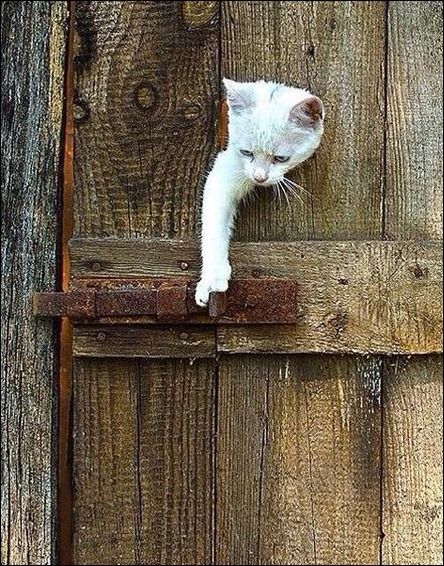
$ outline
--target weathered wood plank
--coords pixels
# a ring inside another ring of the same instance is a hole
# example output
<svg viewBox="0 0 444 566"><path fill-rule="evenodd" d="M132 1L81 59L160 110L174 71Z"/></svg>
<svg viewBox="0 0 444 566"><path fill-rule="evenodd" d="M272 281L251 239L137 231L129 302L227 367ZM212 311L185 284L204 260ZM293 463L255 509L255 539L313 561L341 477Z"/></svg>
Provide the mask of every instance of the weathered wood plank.
<svg viewBox="0 0 444 566"><path fill-rule="evenodd" d="M443 124L442 101L443 92L442 71L443 48L442 44L443 24L442 2L394 2L390 4L388 21L389 41L387 113L387 184L386 207L386 236L392 238L442 239L443 213L443 192L442 188L443 170Z"/></svg>
<svg viewBox="0 0 444 566"><path fill-rule="evenodd" d="M384 376L384 451L383 486L384 490L383 513L383 530L385 535L383 543L383 564L441 564L443 549L442 531L443 521L442 493L443 487L443 432L442 356L429 356L386 360Z"/></svg>
<svg viewBox="0 0 444 566"><path fill-rule="evenodd" d="M138 449L139 426L137 410L139 399L138 362L131 360L115 360L111 364L104 360L76 360L73 368L75 377L73 395L73 530L73 549L74 564L134 564L137 560L137 551L140 544L140 529Z"/></svg>
<svg viewBox="0 0 444 566"><path fill-rule="evenodd" d="M80 2L76 3L77 54L76 58L75 151L74 233L78 235L179 237L194 234L198 210L196 205L200 181L212 151L215 129L218 82L217 66L218 12L217 2Z"/></svg>
<svg viewBox="0 0 444 566"><path fill-rule="evenodd" d="M73 426L74 444L74 515L73 552L76 564L209 564L211 555L213 406L214 402L212 361L198 360L191 365L189 360L174 360L154 361L77 359L75 363L74 416Z"/></svg>
<svg viewBox="0 0 444 566"><path fill-rule="evenodd" d="M388 11L387 158L386 235L391 238L442 238L442 4L435 2L390 2ZM385 386L383 452L383 514L382 527L385 535L382 546L382 562L388 564L442 564L442 358L435 357L388 362L384 376Z"/></svg>
<svg viewBox="0 0 444 566"><path fill-rule="evenodd" d="M260 78L282 81L297 86L308 87L324 101L326 108L325 138L315 156L296 171L292 178L311 193L312 197L300 193L305 204L291 198L291 207L275 202L271 191L265 191L255 203L244 208L237 221L236 238L243 240L344 239L366 239L380 236L380 207L383 172L384 68L385 2L263 2L231 1L222 3L222 73L228 77L240 80L256 80Z"/></svg>
<svg viewBox="0 0 444 566"><path fill-rule="evenodd" d="M232 262L235 277L271 276L294 279L299 283L297 306L299 319L297 324L277 327L271 332L268 328L229 326L221 327L218 332L218 347L220 351L241 352L325 352L422 353L442 351L442 243L433 241L429 242L329 242L292 242L234 243L232 247ZM73 240L71 250L73 277L132 277L151 276L198 277L197 247L189 242L102 240L82 240ZM185 260L188 270L180 268Z"/></svg>
<svg viewBox="0 0 444 566"><path fill-rule="evenodd" d="M378 564L379 542L379 482L380 390L379 361L368 358L297 356L262 357L258 356L231 356L221 358L220 370L217 459L217 523L218 541L216 564L337 564L339 557L344 564Z"/></svg>
<svg viewBox="0 0 444 566"><path fill-rule="evenodd" d="M76 28L77 32L75 84L74 234L90 237L194 237L197 222L199 183L214 147L218 85L218 4L214 2L90 2L76 2ZM211 562L212 502L213 376L212 362L204 360L134 361L83 359L75 365L73 380L78 395L75 405L77 442L74 446L74 563L194 564ZM102 401L96 390L88 393L90 381L111 392ZM92 472L83 461L83 450L90 450L88 457ZM93 521L87 511L95 509L100 521ZM135 340L125 342L134 355ZM100 422L91 426L91 415ZM182 352L188 356L190 351L182 346Z"/></svg>
<svg viewBox="0 0 444 566"><path fill-rule="evenodd" d="M276 206L269 193L258 199L256 204L245 209L236 222L238 240L367 240L381 237L384 181L384 156L385 2L238 2L222 3L222 67L224 74L240 79L270 78L310 88L325 101L327 114L324 140L315 156L296 171L293 178L313 195L311 199L302 193L306 207L293 200L289 208ZM272 404L261 421L251 413L250 436L262 438L265 419L267 440L263 465L256 460L247 467L262 478L260 540L248 547L236 538L236 530L224 523L228 534L218 558L229 563L316 563L331 564L357 563L374 564L379 561L379 458L381 437L379 409L374 410L375 388L367 386L357 358L345 370L343 358L293 357L291 363L291 385L282 396L279 374L286 375L285 358L257 356L247 370L248 378L263 381L255 386L258 391L266 389ZM387 333L387 324L372 324L390 310L390 303L379 302L397 282L391 281L390 262L380 264L381 254L362 250L345 264L353 275L347 279L339 262L329 274L323 270L333 256L319 254L313 262L317 266L311 273L302 267L305 257L295 255L292 242L288 250L276 248L273 256L256 244L250 244L256 255L247 254L250 267L259 274L276 269L293 273L301 281L300 304L306 304L294 345L303 342L308 332L314 331L321 351L334 351L358 316L361 321L351 334L363 337L370 325L370 334L356 347L358 352L376 342L382 327ZM227 374L233 382L245 377L241 358L229 356L220 372L219 411L236 421L247 403L234 412L236 393L228 391ZM225 509L235 509L250 488L248 475L243 481L234 476L218 476L218 513L217 534L221 537L220 518ZM365 361L365 371L373 383L380 383L380 360L371 357ZM254 520L246 510L234 519L236 527L243 521L247 526L240 533L251 533L254 540ZM318 328L307 323L319 304L327 307L317 320ZM355 415L356 425L343 434L343 415ZM223 468L228 454L244 453L242 443L233 452L218 453L217 462ZM344 294L350 292L349 318L341 316ZM237 330L222 329L217 344L223 349L223 333ZM219 443L231 444L226 433L219 435ZM275 331L269 328L262 341L268 341ZM233 252L235 275L240 264ZM276 344L286 343L282 336L276 335ZM311 376L302 384L294 377ZM380 277L383 282L381 296L377 285ZM306 292L317 298L308 302ZM389 336L390 348L397 339ZM246 558L246 547L253 553ZM331 249L342 248L332 242ZM260 369L265 365L274 370Z"/></svg>
<svg viewBox="0 0 444 566"><path fill-rule="evenodd" d="M115 357L144 358L210 358L216 356L216 329L185 326L165 327L150 327L132 326L128 327L116 326L107 327L99 326L78 326L74 328L73 341L73 355L79 357L117 358Z"/></svg>
<svg viewBox="0 0 444 566"><path fill-rule="evenodd" d="M36 320L32 315L31 295L34 290L54 290L56 286L57 219L59 166L62 119L67 2L3 2L1 8L2 66L2 116L1 129L2 151L2 312L1 429L2 433L1 464L1 564L49 564L55 561L56 463L54 452L56 430L55 359L55 327L52 321Z"/></svg>
<svg viewBox="0 0 444 566"><path fill-rule="evenodd" d="M141 424L140 449L142 520L143 537L139 564L211 564L214 526L213 511L214 492L213 483L215 393L214 362L210 360L186 360L145 361L141 367L140 420Z"/></svg>

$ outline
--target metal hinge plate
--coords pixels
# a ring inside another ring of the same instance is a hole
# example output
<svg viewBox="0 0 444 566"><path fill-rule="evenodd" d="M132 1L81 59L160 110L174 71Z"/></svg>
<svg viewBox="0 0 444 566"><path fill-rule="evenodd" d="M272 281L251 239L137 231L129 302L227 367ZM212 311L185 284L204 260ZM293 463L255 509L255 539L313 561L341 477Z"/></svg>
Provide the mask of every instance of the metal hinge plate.
<svg viewBox="0 0 444 566"><path fill-rule="evenodd" d="M296 301L297 283L292 280L266 278L262 279L239 279L231 281L229 289L226 293L211 293L208 308L199 308L194 301L195 283L181 279L121 280L81 280L70 292L43 292L34 294L34 314L45 317L64 316L76 321L85 322L89 321L106 323L119 322L172 322L245 324L288 323L295 323L297 318Z"/></svg>

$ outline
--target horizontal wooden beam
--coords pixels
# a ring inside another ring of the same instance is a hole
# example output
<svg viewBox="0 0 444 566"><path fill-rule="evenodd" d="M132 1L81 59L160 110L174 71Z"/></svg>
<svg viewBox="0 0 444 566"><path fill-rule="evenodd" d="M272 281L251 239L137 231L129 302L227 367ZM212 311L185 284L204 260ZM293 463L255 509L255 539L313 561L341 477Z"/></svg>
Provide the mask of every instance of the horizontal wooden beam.
<svg viewBox="0 0 444 566"><path fill-rule="evenodd" d="M79 357L114 358L118 357L145 358L213 358L216 354L216 335L215 328L180 326L167 327L112 326L89 325L87 326L75 326L73 337L73 355Z"/></svg>
<svg viewBox="0 0 444 566"><path fill-rule="evenodd" d="M423 354L442 351L442 241L310 241L306 242L281 242L233 243L231 254L233 277L276 277L294 279L298 282L297 323L288 326L246 327L218 326L217 351L228 353L257 352L306 353L310 352L339 353ZM155 240L79 239L71 242L72 277L78 280L83 278L162 277L171 276L189 278L198 277L199 255L196 245L192 242Z"/></svg>

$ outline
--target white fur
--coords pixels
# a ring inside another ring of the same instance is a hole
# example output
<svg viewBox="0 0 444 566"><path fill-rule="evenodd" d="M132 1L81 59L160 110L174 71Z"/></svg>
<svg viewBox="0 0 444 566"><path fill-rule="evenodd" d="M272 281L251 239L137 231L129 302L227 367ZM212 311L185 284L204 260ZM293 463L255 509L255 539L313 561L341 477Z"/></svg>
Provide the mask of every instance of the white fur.
<svg viewBox="0 0 444 566"><path fill-rule="evenodd" d="M197 286L195 298L199 306L207 305L210 291L226 291L231 274L231 267L228 260L229 244L236 210L239 203L257 184L268 187L280 182L288 171L312 155L320 142L323 131L324 110L321 101L305 90L270 82L239 83L224 78L229 110L229 139L227 149L219 153L205 183L202 210L202 268L201 279ZM284 163L277 163L273 156L284 156L290 159ZM310 109L314 106L319 113L311 120ZM245 157L240 150L253 152L254 157ZM309 109L307 105L309 100L312 105ZM266 179L258 184L257 180Z"/></svg>

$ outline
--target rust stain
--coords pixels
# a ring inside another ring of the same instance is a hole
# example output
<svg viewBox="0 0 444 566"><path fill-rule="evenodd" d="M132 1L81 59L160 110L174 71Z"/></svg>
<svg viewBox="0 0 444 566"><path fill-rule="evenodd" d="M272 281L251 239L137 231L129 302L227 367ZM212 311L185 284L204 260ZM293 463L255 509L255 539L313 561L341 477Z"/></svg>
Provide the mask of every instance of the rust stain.
<svg viewBox="0 0 444 566"><path fill-rule="evenodd" d="M70 424L72 381L72 326L69 318L63 318L60 327L59 374L59 416L58 451L58 564L67 565L72 563L72 505L70 453ZM70 263L68 243L73 231L72 195L73 191L73 154L74 140L73 107L74 78L73 65L74 37L74 21L75 1L70 1L68 5L69 14L67 48L65 68L64 144L62 160L62 260L61 286L63 291L68 291L70 275Z"/></svg>

